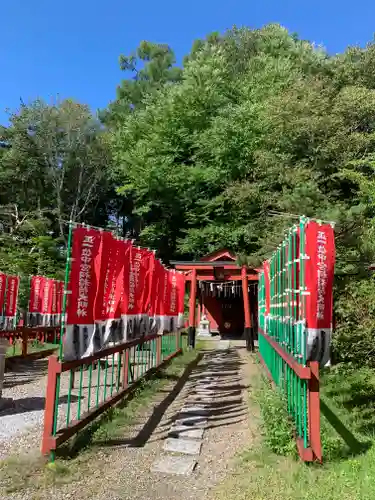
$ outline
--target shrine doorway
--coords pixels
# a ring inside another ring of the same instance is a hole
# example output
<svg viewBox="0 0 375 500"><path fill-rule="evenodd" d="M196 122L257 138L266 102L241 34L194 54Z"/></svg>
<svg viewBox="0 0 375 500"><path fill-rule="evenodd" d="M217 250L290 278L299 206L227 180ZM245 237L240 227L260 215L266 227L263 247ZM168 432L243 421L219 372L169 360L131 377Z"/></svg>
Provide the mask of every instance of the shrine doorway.
<svg viewBox="0 0 375 500"><path fill-rule="evenodd" d="M218 334L225 337L232 336L237 338L243 336L245 325L245 316L241 281L221 282L213 282L200 281L198 284L198 306L196 327L198 327L202 317L206 317L210 324L210 331L213 335Z"/></svg>
<svg viewBox="0 0 375 500"><path fill-rule="evenodd" d="M243 335L246 339L248 350L254 350L254 340L257 303L257 295L254 291L257 285L258 277L258 270L244 265L238 265L236 255L229 250L223 249L206 255L197 261L172 261L171 263L176 269L184 272L189 290L189 343L194 347L196 331L203 318L208 321L210 335L218 334L225 337Z"/></svg>

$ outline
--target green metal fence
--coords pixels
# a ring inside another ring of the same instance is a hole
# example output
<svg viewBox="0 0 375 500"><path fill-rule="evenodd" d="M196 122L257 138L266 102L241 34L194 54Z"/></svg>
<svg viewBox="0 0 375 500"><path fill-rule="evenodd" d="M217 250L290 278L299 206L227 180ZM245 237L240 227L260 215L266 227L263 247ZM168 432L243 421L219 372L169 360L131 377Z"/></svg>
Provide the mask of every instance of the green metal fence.
<svg viewBox="0 0 375 500"><path fill-rule="evenodd" d="M261 272L259 278L258 296L259 318L259 356L266 369L269 376L282 393L291 419L294 425L299 452L303 460L321 459L320 433L318 364L315 362L307 363L306 354L306 335L305 318L307 289L305 279L305 230L307 219L301 218L298 226L293 226L268 262L268 276ZM269 286L268 305L266 286Z"/></svg>
<svg viewBox="0 0 375 500"><path fill-rule="evenodd" d="M103 412L118 402L139 381L150 374L160 366L181 352L181 336L179 332L174 332L163 335L153 335L141 338L116 346L107 348L94 355L74 361L63 361L56 356L50 356L49 361L43 436L42 443L42 454L49 454L53 461L55 457L55 451L60 445L87 425Z"/></svg>

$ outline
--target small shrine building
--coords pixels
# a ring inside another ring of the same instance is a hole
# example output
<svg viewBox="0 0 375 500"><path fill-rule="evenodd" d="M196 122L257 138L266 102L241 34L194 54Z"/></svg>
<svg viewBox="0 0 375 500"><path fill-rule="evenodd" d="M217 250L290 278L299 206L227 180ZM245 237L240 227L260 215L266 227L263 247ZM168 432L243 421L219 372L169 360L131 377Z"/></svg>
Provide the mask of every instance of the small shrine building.
<svg viewBox="0 0 375 500"><path fill-rule="evenodd" d="M222 249L206 255L197 261L171 261L172 265L179 271L184 272L189 290L189 319L188 324L190 345L195 345L196 330L198 329L198 336L206 336L219 335L226 338L234 338L244 334L249 350L254 349L254 338L256 334L257 316L257 294L258 270L250 268L244 265L239 267L236 262L236 255L227 249ZM199 327L203 325L208 325L207 332L203 332Z"/></svg>

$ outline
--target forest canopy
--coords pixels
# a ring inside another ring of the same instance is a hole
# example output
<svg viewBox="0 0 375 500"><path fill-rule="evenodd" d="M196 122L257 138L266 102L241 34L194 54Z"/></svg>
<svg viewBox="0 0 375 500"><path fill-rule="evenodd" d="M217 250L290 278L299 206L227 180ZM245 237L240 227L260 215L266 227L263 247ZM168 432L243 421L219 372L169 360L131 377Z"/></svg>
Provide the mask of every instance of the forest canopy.
<svg viewBox="0 0 375 500"><path fill-rule="evenodd" d="M374 232L375 184L375 45L370 42L366 48L350 47L343 53L333 56L278 25L269 25L261 29L234 28L223 34L213 33L203 40L196 40L181 67L177 67L172 47L143 41L133 54L120 56L120 66L126 76L118 86L116 99L95 117L85 105L69 99L51 105L39 100L22 106L10 116L10 126L0 129L0 263L4 271L41 272L53 275L63 267L67 220L83 221L102 227L115 227L123 235L137 239L140 244L154 248L165 261L175 258L195 258L221 247L228 247L254 266L269 255L299 214L335 222L337 253L334 347L337 360L374 362L375 286L369 267L375 260Z"/></svg>

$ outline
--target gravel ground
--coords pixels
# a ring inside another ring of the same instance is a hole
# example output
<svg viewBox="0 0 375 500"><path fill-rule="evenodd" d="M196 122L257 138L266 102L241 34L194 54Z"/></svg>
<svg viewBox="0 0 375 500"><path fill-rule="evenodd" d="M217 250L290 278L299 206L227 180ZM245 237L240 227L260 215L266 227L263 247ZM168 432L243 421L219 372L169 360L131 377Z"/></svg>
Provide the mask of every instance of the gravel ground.
<svg viewBox="0 0 375 500"><path fill-rule="evenodd" d="M9 500L21 500L28 498L64 500L77 497L90 500L186 500L211 498L215 487L223 481L234 465L234 458L237 452L250 445L254 438L247 407L248 387L252 372L257 369L247 354L243 346L234 346L227 351L223 365L213 365L210 361L214 356L213 352L199 364L173 402L166 404L166 399L171 392L173 385L162 390L149 408L119 441L103 443L101 450L83 472L79 481L56 488L49 488L33 497L32 492L8 496ZM215 371L219 378L216 383L214 400L210 409L208 426L204 434L203 444L197 467L190 476L169 476L150 472L151 467L156 458L163 455L163 443L171 426L193 386L194 380L207 370Z"/></svg>
<svg viewBox="0 0 375 500"><path fill-rule="evenodd" d="M3 397L13 399L12 403L0 411L0 460L12 455L23 454L31 450L40 449L43 426L48 361L44 359L26 362L20 362L5 373ZM89 393L89 372L86 370L82 372L82 391L79 395L79 385L80 373L75 373L75 387L72 391L69 415L70 420L76 419L78 412L78 403L81 399L81 413L87 410L89 400L91 409L96 403L97 396L100 402L104 399L104 389L106 385L106 395L109 396L111 390L116 391L117 371L117 362L116 358L113 367L113 385L112 381L112 365L111 358L108 358L107 378L105 382L105 372L104 368L92 370L91 379L91 389ZM58 422L58 427L64 426L67 420L68 404L68 392L70 377L69 372L65 372L61 376ZM140 357L134 369L134 379L141 377L152 360L149 355L145 355L144 360Z"/></svg>

